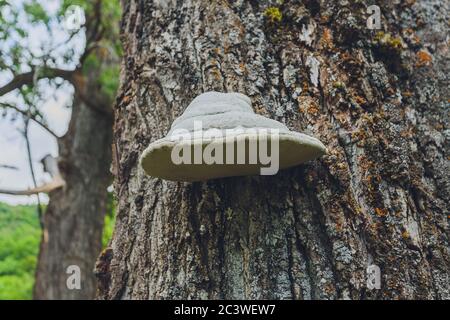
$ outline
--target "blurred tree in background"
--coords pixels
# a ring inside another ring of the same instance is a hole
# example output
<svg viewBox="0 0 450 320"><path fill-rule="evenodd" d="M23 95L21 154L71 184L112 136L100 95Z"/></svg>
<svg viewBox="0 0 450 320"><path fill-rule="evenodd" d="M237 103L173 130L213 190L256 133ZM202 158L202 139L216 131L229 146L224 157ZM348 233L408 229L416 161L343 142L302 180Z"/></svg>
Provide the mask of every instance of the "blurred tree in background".
<svg viewBox="0 0 450 320"><path fill-rule="evenodd" d="M111 184L110 166L113 116L111 108L118 83L120 48L118 36L118 22L120 18L119 1L51 1L59 7L50 14L46 6L50 4L33 0L16 2L0 1L0 73L2 77L0 84L0 107L3 111L4 120L22 121L31 172L35 188L28 190L0 190L1 193L28 195L44 192L49 194L49 202L44 214L39 208L39 218L42 229L34 295L38 299L88 299L94 297L96 284L93 270L96 257L101 252L102 231L108 206L107 186ZM43 160L44 168L54 179L49 183L38 187L34 173L28 131L30 122L36 123L57 139L59 153L57 159L47 158ZM70 106L71 116L66 133L62 137L55 133L41 108L46 98L61 88L73 87L73 98ZM66 270L69 265L78 265L81 270L81 290L69 290L66 285L67 277ZM37 45L32 30L38 28L49 35Z"/></svg>
<svg viewBox="0 0 450 320"><path fill-rule="evenodd" d="M32 296L32 288L34 281L34 274L39 245L40 233L39 220L38 220L33 206L10 206L0 203L0 300L7 299L30 299Z"/></svg>

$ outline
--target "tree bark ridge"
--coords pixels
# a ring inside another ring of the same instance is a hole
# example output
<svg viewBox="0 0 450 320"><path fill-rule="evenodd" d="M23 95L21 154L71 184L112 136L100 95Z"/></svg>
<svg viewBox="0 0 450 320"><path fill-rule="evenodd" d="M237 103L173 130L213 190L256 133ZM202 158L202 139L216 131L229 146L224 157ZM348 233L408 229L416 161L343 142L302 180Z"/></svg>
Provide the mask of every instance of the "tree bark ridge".
<svg viewBox="0 0 450 320"><path fill-rule="evenodd" d="M448 217L449 190L448 131L448 48L445 37L448 6L438 1L395 4L385 1L381 3L383 29L379 32L366 29L366 6L360 1L306 1L286 1L278 6L282 15L281 21L272 21L267 15L268 4L255 1L134 1L123 2L122 37L124 48L121 82L116 108L115 139L119 157L115 189L119 201L116 227L111 245L99 258L100 282L99 299L153 299L157 298L222 299L377 299L450 298L448 270L450 263ZM244 93L251 97L255 112L285 123L290 129L309 133L324 142L330 152L322 158L272 176L236 177L197 183L177 183L148 178L138 164L139 155L149 143L164 136L173 121L196 95L209 90ZM381 290L368 290L366 267L372 264L381 267ZM441 4L439 11L433 4Z"/></svg>

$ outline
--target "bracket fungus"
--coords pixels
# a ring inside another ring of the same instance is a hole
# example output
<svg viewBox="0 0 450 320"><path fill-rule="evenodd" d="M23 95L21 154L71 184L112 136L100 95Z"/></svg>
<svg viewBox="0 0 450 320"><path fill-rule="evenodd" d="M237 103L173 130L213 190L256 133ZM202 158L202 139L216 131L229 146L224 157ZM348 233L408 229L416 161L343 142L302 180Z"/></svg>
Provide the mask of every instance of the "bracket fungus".
<svg viewBox="0 0 450 320"><path fill-rule="evenodd" d="M265 175L276 174L279 169L291 167L316 158L327 152L325 146L316 138L300 133L289 130L284 124L257 114L252 110L250 97L239 93L230 93L208 92L200 95L192 101L181 116L174 121L169 132L165 137L150 144L141 156L140 163L147 175L174 181L199 181L223 177L261 174Z"/></svg>

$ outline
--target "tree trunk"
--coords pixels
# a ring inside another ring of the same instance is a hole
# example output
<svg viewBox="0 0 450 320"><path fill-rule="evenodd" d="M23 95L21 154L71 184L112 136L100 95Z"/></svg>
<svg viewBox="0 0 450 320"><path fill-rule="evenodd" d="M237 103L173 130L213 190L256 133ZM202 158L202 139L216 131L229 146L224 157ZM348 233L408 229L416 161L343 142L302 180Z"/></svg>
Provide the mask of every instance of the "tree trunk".
<svg viewBox="0 0 450 320"><path fill-rule="evenodd" d="M445 1L408 1L397 4L387 1L381 2L381 31L366 28L366 5L359 1L271 1L281 11L269 10L269 3L259 1L123 1L122 36L124 51L119 99L115 111L115 143L118 156L115 189L119 200L117 222L111 245L99 258L97 270L101 299L158 299L162 298L217 299L419 299L450 298L449 205L450 186L449 182L448 51L445 35L449 10ZM283 122L291 129L308 133L320 139L328 147L328 154L319 159L272 176L237 177L194 183L177 183L147 177L137 163L139 156L149 143L164 136L172 122L196 95L209 90L244 93L251 97L256 112ZM366 267L374 264L381 268L381 289L368 290Z"/></svg>
<svg viewBox="0 0 450 320"><path fill-rule="evenodd" d="M72 113L68 131L58 142L60 154L58 163L62 176L66 182L66 186L49 193L50 201L44 216L43 231L36 274L36 281L34 289L34 299L94 299L96 291L96 281L94 273L95 261L101 251L102 243L102 233L105 215L107 211L107 188L111 181L110 175L112 128L112 118L99 111L86 105L79 97L75 97L72 108ZM68 268L73 265L79 267L81 288L73 287L69 277L76 276L73 269ZM92 85L89 90L94 94L99 88ZM69 286L66 285L69 278Z"/></svg>

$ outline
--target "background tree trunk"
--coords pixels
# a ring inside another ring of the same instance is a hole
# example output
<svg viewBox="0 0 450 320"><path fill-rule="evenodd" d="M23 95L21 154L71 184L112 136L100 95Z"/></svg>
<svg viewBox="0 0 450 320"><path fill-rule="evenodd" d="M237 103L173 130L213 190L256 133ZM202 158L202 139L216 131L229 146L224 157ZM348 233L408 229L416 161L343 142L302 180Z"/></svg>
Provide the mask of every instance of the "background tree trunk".
<svg viewBox="0 0 450 320"><path fill-rule="evenodd" d="M205 298L296 299L450 298L449 268L450 264L449 242L448 79L449 69L446 36L448 3L444 1L407 1L397 4L387 1L377 2L382 11L381 32L366 28L366 5L359 1L286 1L282 4L272 4L280 9L281 21L267 10L269 3L260 1L124 1L122 27L124 51L121 85L116 111L115 138L118 158L115 188L119 201L116 227L111 246L100 255L97 267L101 299ZM149 143L164 136L172 122L196 95L209 90L241 92L250 96L257 112L285 123L292 129L309 133L323 141L330 151L322 158L272 176L237 177L198 183L175 183L147 177L138 164L138 157ZM371 263L381 267L381 290L367 290L366 269Z"/></svg>
<svg viewBox="0 0 450 320"><path fill-rule="evenodd" d="M95 261L102 248L102 234L105 215L107 211L107 188L111 182L110 166L111 162L112 118L106 113L110 109L109 105L104 106L104 112L89 106L77 95L72 106L72 113L68 131L58 142L60 153L58 163L61 174L66 183L65 187L53 191L49 194L50 200L44 216L43 230L36 273L36 280L34 290L34 299L94 299L96 291L96 281L94 273ZM70 265L77 265L80 269L80 290L67 287L66 281L71 274L65 273ZM100 90L94 83L98 76L93 74L87 87L87 93L91 103L99 102L95 98Z"/></svg>

